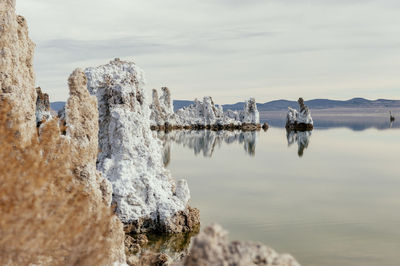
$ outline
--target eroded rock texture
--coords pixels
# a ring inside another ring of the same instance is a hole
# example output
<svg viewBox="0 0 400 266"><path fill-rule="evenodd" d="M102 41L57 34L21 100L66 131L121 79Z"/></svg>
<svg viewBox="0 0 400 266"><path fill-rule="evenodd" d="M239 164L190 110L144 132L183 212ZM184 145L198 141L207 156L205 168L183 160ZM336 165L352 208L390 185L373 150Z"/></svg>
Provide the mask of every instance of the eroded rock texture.
<svg viewBox="0 0 400 266"><path fill-rule="evenodd" d="M151 122L151 126L157 126L161 125L165 126L174 125L176 122L175 115L173 109L173 104L170 92L167 87L162 87L161 90L162 93L160 97L158 95L158 91L155 89L153 89L152 94L152 102L150 106L151 112L150 118Z"/></svg>
<svg viewBox="0 0 400 266"><path fill-rule="evenodd" d="M162 161L162 145L150 131L150 112L148 96L144 88L144 72L133 63L121 61L117 59L109 63L109 64L85 70L88 81L88 91L97 97L99 114L99 146L100 150L97 167L112 184L113 190L113 200L116 204L116 212L118 216L126 226L126 231L141 232L155 230L171 233L192 230L192 226L199 223L198 216L188 206L190 195L188 186L185 180L175 181L168 170L164 168Z"/></svg>
<svg viewBox="0 0 400 266"><path fill-rule="evenodd" d="M72 161L72 169L77 181L83 183L93 202L91 206L92 209L87 211L95 212L99 205L111 206L112 188L110 181L102 177L101 173L96 170L96 162L98 151L98 129L99 131L97 101L95 96L90 95L87 89L87 78L82 70L76 69L70 76L68 80L70 95L66 104L65 109L66 139L69 144ZM110 258L110 262L125 262L124 243L124 233L122 224L115 215L111 222L110 234L106 236L112 243L110 250L105 251Z"/></svg>
<svg viewBox="0 0 400 266"><path fill-rule="evenodd" d="M233 265L244 266L253 265L276 266L299 266L299 264L292 256L285 254L279 254L271 248L259 243L234 241L230 242L228 241L227 232L218 225L211 225L213 226L206 227L199 235L194 238L190 253L183 263L184 266L215 265Z"/></svg>
<svg viewBox="0 0 400 266"><path fill-rule="evenodd" d="M97 100L95 96L90 95L87 89L87 79L82 70L76 69L70 76L68 81L70 93L65 109L65 120L67 128L66 133L71 145L72 160L74 173L78 179L85 183L87 187L95 193L97 198L102 199L105 205L111 205L111 200L112 188L110 183L107 179L103 178L96 168L96 163L98 151L98 132L99 128L98 121L98 117Z"/></svg>
<svg viewBox="0 0 400 266"><path fill-rule="evenodd" d="M287 129L296 130L309 130L313 129L313 120L311 116L311 112L305 104L303 98L299 98L298 101L300 109L299 111L296 110L289 107L288 106L288 111L286 121L286 127Z"/></svg>
<svg viewBox="0 0 400 266"><path fill-rule="evenodd" d="M28 36L28 29L26 21L23 16L17 16L15 12L15 0L2 0L0 3L0 80L1 86L0 97L1 101L6 100L14 107L10 115L10 121L18 121L18 126L17 130L23 142L28 142L36 133L36 118L35 116L36 102L35 77L32 65L33 63L34 44Z"/></svg>
<svg viewBox="0 0 400 266"><path fill-rule="evenodd" d="M150 106L151 112L150 118L151 120L151 129L156 130L187 129L210 129L217 130L228 129L232 130L234 129L255 130L261 128L258 110L254 98L249 99L245 104L244 110L238 111L234 111L230 110L224 111L221 105L216 105L211 97L209 96L204 97L202 101L195 99L193 104L178 110L174 113L173 108L173 103L170 91L167 87L161 88L162 94L159 98L157 90L153 90L153 99Z"/></svg>
<svg viewBox="0 0 400 266"><path fill-rule="evenodd" d="M47 121L52 118L52 116L50 110L50 106L49 95L45 93L43 93L40 87L37 87L36 90L37 94L36 107L36 124L38 128L42 123L43 123Z"/></svg>

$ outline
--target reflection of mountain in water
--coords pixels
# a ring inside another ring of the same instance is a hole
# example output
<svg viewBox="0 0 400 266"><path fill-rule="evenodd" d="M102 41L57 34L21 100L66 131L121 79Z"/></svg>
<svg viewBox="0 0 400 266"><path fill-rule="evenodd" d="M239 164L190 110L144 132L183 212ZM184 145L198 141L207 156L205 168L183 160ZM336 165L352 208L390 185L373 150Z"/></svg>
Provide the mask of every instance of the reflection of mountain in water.
<svg viewBox="0 0 400 266"><path fill-rule="evenodd" d="M211 157L215 149L225 143L226 144L238 143L243 145L245 150L250 156L254 156L255 154L257 135L257 131L217 131L201 130L197 131L183 130L177 130L166 133L162 131L157 132L157 137L163 142L164 152L163 157L165 165L168 165L170 159L171 143L174 142L188 148L193 149L196 155L201 154L205 157Z"/></svg>
<svg viewBox="0 0 400 266"><path fill-rule="evenodd" d="M301 157L303 156L304 148L305 150L308 146L310 141L311 133L312 135L311 131L295 131L287 130L287 134L286 135L288 143L288 146L290 146L294 143L296 142L298 146L298 156Z"/></svg>

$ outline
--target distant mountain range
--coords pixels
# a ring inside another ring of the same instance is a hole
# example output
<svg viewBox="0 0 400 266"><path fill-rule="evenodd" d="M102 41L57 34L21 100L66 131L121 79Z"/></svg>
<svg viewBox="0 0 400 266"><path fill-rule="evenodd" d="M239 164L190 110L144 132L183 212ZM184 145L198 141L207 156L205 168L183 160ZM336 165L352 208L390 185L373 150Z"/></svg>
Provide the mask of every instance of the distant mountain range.
<svg viewBox="0 0 400 266"><path fill-rule="evenodd" d="M342 101L338 100L320 99L316 99L305 101L306 105L311 109L319 109L342 108L400 108L400 100L391 100L383 99L373 100L369 100L362 98L353 98L353 99ZM277 100L264 103L257 103L257 107L259 111L274 111L285 110L289 107L298 108L298 105L296 101L280 100ZM173 100L175 111L179 109L194 103L193 101L185 100ZM234 110L242 110L244 107L244 102L239 102L234 104L228 104L222 105L225 110L229 109ZM51 102L51 108L57 111L63 108L66 102Z"/></svg>
<svg viewBox="0 0 400 266"><path fill-rule="evenodd" d="M362 98L353 98L353 99L342 101L338 100L320 99L315 99L304 102L311 109L319 109L342 108L400 108L400 100L391 100L383 99L373 100L369 100ZM296 101L280 100L277 100L264 103L257 103L257 107L259 111L272 111L287 110L287 107L298 108L298 104ZM234 104L228 104L222 105L225 110L229 109L234 110L242 110L244 107L244 102L239 102ZM174 107L175 111L181 108L189 105L193 103L193 101L181 100L174 100Z"/></svg>
<svg viewBox="0 0 400 266"><path fill-rule="evenodd" d="M66 102L58 101L56 102L51 102L50 104L50 108L56 111L58 111L62 109L63 107L64 109L65 103Z"/></svg>

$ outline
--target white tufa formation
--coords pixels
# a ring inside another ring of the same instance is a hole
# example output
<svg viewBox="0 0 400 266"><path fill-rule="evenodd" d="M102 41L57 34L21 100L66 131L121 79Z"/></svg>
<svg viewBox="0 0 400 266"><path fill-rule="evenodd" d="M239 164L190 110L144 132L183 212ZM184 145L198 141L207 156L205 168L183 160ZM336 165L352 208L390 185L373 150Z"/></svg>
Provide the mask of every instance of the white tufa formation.
<svg viewBox="0 0 400 266"><path fill-rule="evenodd" d="M228 110L225 113L221 105L215 105L211 97L208 96L203 98L203 102L196 99L192 105L179 109L176 113L176 120L177 124L182 126L191 125L226 125L230 124L234 125L249 124L260 124L259 113L254 98L252 98L245 103L244 110L240 111L236 111Z"/></svg>
<svg viewBox="0 0 400 266"><path fill-rule="evenodd" d="M100 150L97 167L112 184L113 188L113 200L116 204L116 212L123 223L135 226L132 230L143 231L150 229L158 230L162 227L164 231L172 232L186 230L176 225L176 214L181 214L187 210L190 195L188 186L185 180L175 181L168 170L164 168L162 161L162 149L161 142L154 137L150 129L150 111L148 99L144 87L144 72L132 62L124 62L116 59L108 64L93 68L87 68L85 72L88 79L88 89L91 94L97 96L99 113L99 146Z"/></svg>
<svg viewBox="0 0 400 266"><path fill-rule="evenodd" d="M169 89L166 86L161 88L162 93L160 98L156 89L153 89L152 96L152 102L150 106L151 112L150 118L151 122L151 126L166 125L171 124L176 124L175 116L173 108L173 103Z"/></svg>
<svg viewBox="0 0 400 266"><path fill-rule="evenodd" d="M229 109L225 112L225 115L235 120L237 120L241 122L239 123L250 124L260 124L260 116L258 111L256 102L254 98L251 98L245 102L245 105L243 110L239 111L233 111Z"/></svg>
<svg viewBox="0 0 400 266"><path fill-rule="evenodd" d="M300 109L299 111L298 111L292 108L288 107L288 110L286 124L287 126L292 125L302 124L309 125L313 125L313 120L311 116L311 113L308 108L304 103L304 100L300 97L298 101Z"/></svg>

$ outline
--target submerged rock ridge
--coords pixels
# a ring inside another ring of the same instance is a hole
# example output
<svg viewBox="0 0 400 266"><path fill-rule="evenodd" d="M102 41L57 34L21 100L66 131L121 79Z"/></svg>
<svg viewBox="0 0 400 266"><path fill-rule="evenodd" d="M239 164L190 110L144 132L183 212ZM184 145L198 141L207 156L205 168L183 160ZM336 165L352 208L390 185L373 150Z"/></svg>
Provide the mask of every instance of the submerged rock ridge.
<svg viewBox="0 0 400 266"><path fill-rule="evenodd" d="M231 242L228 241L228 234L220 225L213 225L205 228L199 235L194 238L190 252L181 265L187 266L204 265L234 265L243 266L252 265L275 266L301 266L291 255L285 254L279 254L274 250L260 243L235 241Z"/></svg>
<svg viewBox="0 0 400 266"><path fill-rule="evenodd" d="M313 128L313 120L311 116L311 113L308 108L304 103L304 102L303 98L299 98L298 101L300 109L299 111L296 110L292 108L288 107L288 111L286 121L286 128L292 130L299 130L303 131L308 130L312 130Z"/></svg>
<svg viewBox="0 0 400 266"><path fill-rule="evenodd" d="M36 133L36 118L35 116L36 104L35 75L33 69L33 56L35 45L28 36L28 29L26 21L24 17L15 15L15 0L2 0L0 3L0 80L1 87L0 96L0 101L6 101L10 103L13 109L9 116L9 121L17 121L17 134L21 137L21 141L28 143Z"/></svg>
<svg viewBox="0 0 400 266"><path fill-rule="evenodd" d="M168 170L164 168L162 161L162 148L161 143L153 134L150 128L150 112L148 96L144 88L144 72L133 63L116 59L108 64L97 67L88 68L84 71L88 79L88 91L97 97L99 114L99 152L97 167L112 184L113 190L113 201L116 205L116 213L124 224L126 232L135 232L160 231L170 233L189 231L199 224L199 214L197 209L193 209L188 206L190 194L186 180L175 181Z"/></svg>
<svg viewBox="0 0 400 266"><path fill-rule="evenodd" d="M166 88L162 88L163 92L162 96L158 97L157 91L153 89L153 102L150 107L152 111L151 118L151 129L156 130L187 129L204 129L221 130L225 129L232 130L236 129L247 130L256 130L261 128L258 110L254 98L250 98L245 104L244 110L238 111L227 110L225 113L222 107L223 106L214 104L212 97L208 96L204 97L202 101L195 99L193 104L180 109L173 113L173 108L170 91L169 90L165 91Z"/></svg>

